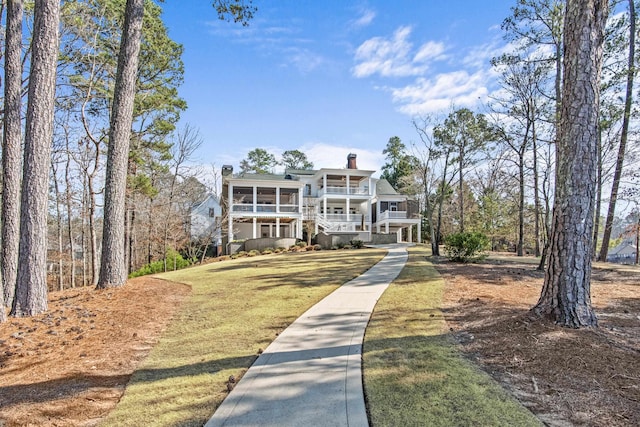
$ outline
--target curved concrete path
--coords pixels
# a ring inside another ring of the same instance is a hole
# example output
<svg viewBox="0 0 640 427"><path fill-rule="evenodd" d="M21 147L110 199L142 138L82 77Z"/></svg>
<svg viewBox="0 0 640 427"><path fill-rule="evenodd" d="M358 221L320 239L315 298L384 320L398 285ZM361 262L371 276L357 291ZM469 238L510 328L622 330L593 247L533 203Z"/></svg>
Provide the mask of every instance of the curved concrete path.
<svg viewBox="0 0 640 427"><path fill-rule="evenodd" d="M368 426L362 383L362 346L365 330L374 307L378 299L403 268L407 258L406 245L377 246L388 249L388 254L368 271L343 285L307 311L279 335L259 357L216 411L204 427L225 426L338 426L361 427Z"/></svg>

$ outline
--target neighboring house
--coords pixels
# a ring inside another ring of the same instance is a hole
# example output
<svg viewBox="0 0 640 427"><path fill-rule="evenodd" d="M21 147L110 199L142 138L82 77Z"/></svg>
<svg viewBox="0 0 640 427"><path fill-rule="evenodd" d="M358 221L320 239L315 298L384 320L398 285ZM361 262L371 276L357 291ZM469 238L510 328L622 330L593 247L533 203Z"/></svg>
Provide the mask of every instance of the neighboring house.
<svg viewBox="0 0 640 427"><path fill-rule="evenodd" d="M226 230L230 241L263 238L303 238L303 229L313 230L313 234L321 233L350 236L371 243L375 233L396 234L399 242L404 229L410 237L413 226L417 227L417 236L421 234L421 222L417 203L396 192L386 180L372 178L374 171L356 169L356 154L349 154L346 168L338 169L324 168L317 170L287 170L283 175L269 174L246 174L234 177L232 166L223 166L223 205L228 206Z"/></svg>
<svg viewBox="0 0 640 427"><path fill-rule="evenodd" d="M191 211L190 220L190 232L192 240L205 240L210 239L210 243L216 246L221 245L221 227L222 209L219 200L212 194L208 194L206 198L200 203L194 206Z"/></svg>
<svg viewBox="0 0 640 427"><path fill-rule="evenodd" d="M608 252L607 261L616 263L625 264L635 264L636 260L637 247L632 239L625 239L617 246Z"/></svg>

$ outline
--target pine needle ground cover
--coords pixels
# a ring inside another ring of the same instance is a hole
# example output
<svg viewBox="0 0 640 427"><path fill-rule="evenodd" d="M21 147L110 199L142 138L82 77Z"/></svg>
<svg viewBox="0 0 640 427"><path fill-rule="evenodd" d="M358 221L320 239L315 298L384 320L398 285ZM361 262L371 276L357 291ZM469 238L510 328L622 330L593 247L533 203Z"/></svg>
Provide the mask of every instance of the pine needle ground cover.
<svg viewBox="0 0 640 427"><path fill-rule="evenodd" d="M101 425L126 426L156 425L173 426L202 426L228 393L226 381L232 375L238 380L262 350L288 325L305 311L342 284L361 274L381 259L386 251L369 249L281 254L225 261L164 274L159 277L192 286L191 296L184 303L159 342L134 374L119 404Z"/></svg>
<svg viewBox="0 0 640 427"><path fill-rule="evenodd" d="M440 309L444 290L444 281L426 258L430 254L424 246L410 248L409 260L402 273L390 286L377 304L366 332L363 357L365 393L372 426L541 426L540 422L486 374L478 369L458 352L447 333L445 320Z"/></svg>

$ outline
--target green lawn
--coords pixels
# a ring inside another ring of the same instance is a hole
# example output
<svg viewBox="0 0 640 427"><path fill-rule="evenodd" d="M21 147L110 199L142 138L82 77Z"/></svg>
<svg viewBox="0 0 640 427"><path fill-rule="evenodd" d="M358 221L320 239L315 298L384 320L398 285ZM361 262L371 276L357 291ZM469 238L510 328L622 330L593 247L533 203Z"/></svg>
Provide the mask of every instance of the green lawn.
<svg viewBox="0 0 640 427"><path fill-rule="evenodd" d="M191 285L192 292L150 354L134 374L121 401L102 424L109 426L202 426L227 394L226 381L230 375L241 376L256 358L259 349L265 349L278 333L310 307L344 283L365 271L382 258L386 251L371 249L279 254L226 261L163 274L162 278ZM366 334L363 358L365 388L372 426L540 426L539 422L486 375L462 358L445 334L445 323L439 308L445 284L427 259L428 251L424 246L411 248L407 266L379 301Z"/></svg>
<svg viewBox="0 0 640 427"><path fill-rule="evenodd" d="M364 382L372 426L542 426L540 422L485 373L481 371L459 353L446 333L446 324L440 309L444 288L444 282L428 260L429 250L422 245L410 249L409 259L401 274L390 286L378 302L366 332L363 354Z"/></svg>
<svg viewBox="0 0 640 427"><path fill-rule="evenodd" d="M163 274L158 277L191 285L192 292L148 357L134 374L123 397L115 409L102 424L108 426L202 426L227 394L226 381L231 374L238 377L252 364L260 348L266 348L278 333L305 311L342 284L364 272L384 256L385 251L369 249L291 253L230 260Z"/></svg>

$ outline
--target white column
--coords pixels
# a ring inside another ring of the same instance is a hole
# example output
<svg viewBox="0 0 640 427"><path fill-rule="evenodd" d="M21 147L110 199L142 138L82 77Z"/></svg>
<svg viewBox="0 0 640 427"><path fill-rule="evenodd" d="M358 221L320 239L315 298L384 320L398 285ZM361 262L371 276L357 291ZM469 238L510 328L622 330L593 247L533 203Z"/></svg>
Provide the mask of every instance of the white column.
<svg viewBox="0 0 640 427"><path fill-rule="evenodd" d="M299 189L298 190L298 211L302 218L304 219L304 200L303 189L301 188Z"/></svg>
<svg viewBox="0 0 640 427"><path fill-rule="evenodd" d="M276 218L276 230L275 237L279 238L280 236L280 218Z"/></svg>
<svg viewBox="0 0 640 427"><path fill-rule="evenodd" d="M350 219L350 201L349 197L347 197L346 202L346 216L348 222ZM348 183L348 180L347 181Z"/></svg>
<svg viewBox="0 0 640 427"><path fill-rule="evenodd" d="M228 190L228 240L230 243L233 239L234 241L233 228L233 219L232 215L233 207L233 185L229 183Z"/></svg>
<svg viewBox="0 0 640 427"><path fill-rule="evenodd" d="M385 222L385 233L388 234L389 232L389 222L387 222L389 221Z"/></svg>
<svg viewBox="0 0 640 427"><path fill-rule="evenodd" d="M327 215L327 200L325 195L325 198L323 200L323 217L326 221Z"/></svg>
<svg viewBox="0 0 640 427"><path fill-rule="evenodd" d="M253 186L253 212L257 212L257 187L255 186Z"/></svg>
<svg viewBox="0 0 640 427"><path fill-rule="evenodd" d="M413 225L409 225L408 230L408 242L411 243L412 243L412 233Z"/></svg>
<svg viewBox="0 0 640 427"><path fill-rule="evenodd" d="M276 187L276 212L279 213L280 213L280 187Z"/></svg>
<svg viewBox="0 0 640 427"><path fill-rule="evenodd" d="M418 223L418 232L417 243L422 243L421 238L421 224L422 222L421 217Z"/></svg>
<svg viewBox="0 0 640 427"><path fill-rule="evenodd" d="M254 217L252 221L253 230L252 231L253 239L256 239L257 237L257 218Z"/></svg>

